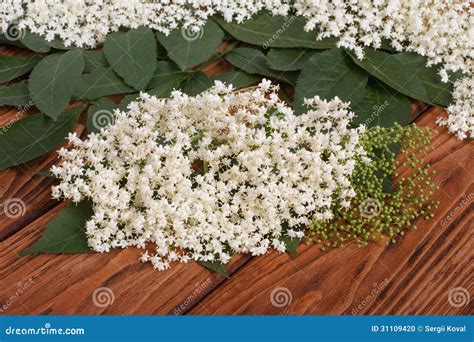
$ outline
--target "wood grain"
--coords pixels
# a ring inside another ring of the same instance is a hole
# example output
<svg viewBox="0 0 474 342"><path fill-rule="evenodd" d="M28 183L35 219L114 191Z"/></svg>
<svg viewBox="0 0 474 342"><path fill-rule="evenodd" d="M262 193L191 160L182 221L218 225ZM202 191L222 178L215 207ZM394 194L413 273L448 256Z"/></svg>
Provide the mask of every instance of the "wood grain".
<svg viewBox="0 0 474 342"><path fill-rule="evenodd" d="M298 248L299 256L295 258L273 252L263 257L253 258L247 255L236 256L227 270L231 279L212 273L195 263L173 265L169 271L157 272L150 265L138 262L140 251L135 249L120 250L105 254L17 256L18 252L34 243L41 235L48 222L65 206L50 199L50 187L53 181L38 175L38 171L47 169L57 160L54 152L23 165L0 172L0 204L11 198L21 199L25 204L25 214L17 217L8 217L0 210L0 314L348 314L472 314L472 303L457 307L450 305L447 299L448 292L455 287L463 287L473 294L472 275L472 203L474 199L472 143L458 141L444 129L437 128L432 144L437 148L427 158L437 172L435 179L440 188L435 197L442 202L433 220L418 222L418 230L409 233L395 245L385 246L374 243L365 248L357 248L351 245L324 253L316 246L303 245ZM427 110L428 106L414 101L412 119L420 125L434 128L434 118L445 114L439 109ZM271 302L272 292L279 288L287 288L292 302L285 305ZM113 302L104 306L98 301L94 302L94 294L106 286L112 294ZM229 69L229 65L221 61L205 67L205 71L211 76ZM15 118L15 110L0 110L0 127ZM84 116L76 128L78 135L84 132ZM0 48L1 53L11 50Z"/></svg>

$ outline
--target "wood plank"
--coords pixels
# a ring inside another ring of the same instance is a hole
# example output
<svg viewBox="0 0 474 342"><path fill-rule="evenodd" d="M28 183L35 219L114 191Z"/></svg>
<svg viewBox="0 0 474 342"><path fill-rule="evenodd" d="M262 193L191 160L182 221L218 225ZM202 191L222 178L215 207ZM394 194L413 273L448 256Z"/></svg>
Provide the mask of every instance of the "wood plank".
<svg viewBox="0 0 474 342"><path fill-rule="evenodd" d="M469 303L460 307L450 305L447 298L449 290L460 286L473 294L473 256L472 239L474 187L472 174L474 167L472 142L460 142L444 128L435 127L434 122L437 116L444 115L440 109L433 109L418 121L419 125L436 128L438 132L431 143L437 148L427 158L436 172L434 180L441 187L434 197L442 202L431 220L417 222L418 230L413 230L397 243L386 247L375 244L359 249L351 245L324 253L315 246L300 246L298 250L300 254L297 258L271 253L265 256L253 259L192 309L189 314L389 314L472 314L472 307ZM291 303L281 307L271 304L272 292L279 288L289 289L285 297L291 297ZM452 212L457 212L451 221L440 223ZM467 195L471 200L463 202Z"/></svg>
<svg viewBox="0 0 474 342"><path fill-rule="evenodd" d="M0 314L176 314L183 314L196 302L207 293L213 290L225 277L212 273L196 263L176 264L169 270L162 272L155 271L149 263L143 264L138 259L141 253L138 249L132 248L102 254L96 253L68 255L32 255L20 258L16 257L18 253L36 241L41 235L44 227L65 205L61 204L0 244ZM113 292L114 302L110 305L102 307L94 304L93 295L95 290L105 286ZM249 257L241 256L233 260L228 269L229 273L235 272ZM20 295L16 295L22 287L26 288Z"/></svg>

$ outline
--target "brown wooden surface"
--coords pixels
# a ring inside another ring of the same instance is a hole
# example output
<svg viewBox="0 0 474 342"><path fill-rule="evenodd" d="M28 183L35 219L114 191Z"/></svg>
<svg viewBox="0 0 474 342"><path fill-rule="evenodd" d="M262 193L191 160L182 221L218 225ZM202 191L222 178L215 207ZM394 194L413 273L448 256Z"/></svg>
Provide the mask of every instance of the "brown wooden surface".
<svg viewBox="0 0 474 342"><path fill-rule="evenodd" d="M394 245L387 246L374 243L364 248L358 248L353 245L323 253L314 245L301 245L298 249L299 255L295 258L273 252L261 257L236 256L228 268L229 279L212 273L195 263L173 265L169 271L156 272L151 265L139 262L140 250L129 249L103 254L16 256L19 252L34 243L41 235L50 219L56 215L64 205L50 199L51 180L38 175L39 171L47 170L56 158L55 152L23 165L0 172L0 205L10 198L20 198L26 205L25 214L11 219L0 209L0 314L348 314L469 314L473 312L472 301L458 307L449 304L448 291L460 286L473 295L473 246L472 241L474 186L473 181L474 163L472 142L460 142L443 128L435 126L434 121L443 111L418 104L413 107L416 124L437 129L432 144L437 148L426 158L436 172L435 181L440 187L435 196L441 203L432 220L417 222L418 229L408 233ZM108 287L113 293L114 302L106 306L94 305L93 292L102 287ZM272 305L272 293L284 287L288 298L286 305ZM14 118L15 110L7 109L0 112L0 127ZM224 62L205 68L210 75L228 69ZM76 126L79 134L85 130L83 121ZM454 213L448 223L440 224L450 213Z"/></svg>

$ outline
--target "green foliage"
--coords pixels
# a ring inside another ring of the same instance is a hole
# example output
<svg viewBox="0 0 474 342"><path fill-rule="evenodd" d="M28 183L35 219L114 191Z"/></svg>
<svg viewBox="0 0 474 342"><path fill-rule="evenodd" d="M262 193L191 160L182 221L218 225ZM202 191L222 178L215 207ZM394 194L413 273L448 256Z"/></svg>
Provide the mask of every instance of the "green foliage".
<svg viewBox="0 0 474 342"><path fill-rule="evenodd" d="M272 70L268 67L267 58L264 53L257 49L251 48L237 48L226 54L226 60L237 68L241 69L250 74L257 74L283 81L292 85L295 85L296 74Z"/></svg>
<svg viewBox="0 0 474 342"><path fill-rule="evenodd" d="M107 60L115 72L124 79L127 85L141 91L145 90L151 78L156 67L157 59L157 44L152 30L145 27L138 28L124 32L116 32L109 35L104 44L104 52Z"/></svg>
<svg viewBox="0 0 474 342"><path fill-rule="evenodd" d="M76 85L79 81L84 68L84 60L81 50L72 50L65 53L60 53L49 55L36 65L31 74L29 80L29 90L30 96L37 108L53 119L57 119L71 100Z"/></svg>
<svg viewBox="0 0 474 342"><path fill-rule="evenodd" d="M212 81L218 80L223 82L226 84L232 84L236 90L237 89L247 87L260 81L262 78L256 75L249 74L241 70L237 70L219 74L211 78Z"/></svg>
<svg viewBox="0 0 474 342"><path fill-rule="evenodd" d="M167 61L160 61L157 65L155 72L148 86L149 90L147 92L152 95L159 97L168 97L173 89L177 88L183 79L185 79L188 74L182 71L175 63Z"/></svg>
<svg viewBox="0 0 474 342"><path fill-rule="evenodd" d="M8 56L0 56L0 83L12 80L25 74L32 70L35 65L39 63L41 59L37 57L30 57Z"/></svg>
<svg viewBox="0 0 474 342"><path fill-rule="evenodd" d="M284 236L279 239L284 242L286 246L286 252L288 252L292 257L296 257L298 255L297 251L297 247L298 247L302 240L303 239L297 238L291 238L287 236Z"/></svg>
<svg viewBox="0 0 474 342"><path fill-rule="evenodd" d="M21 38L20 41L25 47L33 51L41 53L45 53L50 51L51 47L51 45L42 37L37 34L33 33L29 30L24 30Z"/></svg>
<svg viewBox="0 0 474 342"><path fill-rule="evenodd" d="M30 102L30 98L27 85L25 81L23 81L7 86L0 86L0 105L19 106L25 106Z"/></svg>
<svg viewBox="0 0 474 342"><path fill-rule="evenodd" d="M367 127L377 126L386 127L392 127L396 122L403 126L408 125L412 109L409 98L397 92L386 85L374 79L370 79L366 87L364 96L357 102L351 103L351 110L355 112L356 116L352 122L355 127L363 123Z"/></svg>
<svg viewBox="0 0 474 342"><path fill-rule="evenodd" d="M440 77L437 73L437 69L433 67L430 68L426 67L427 59L417 54L408 52L403 52L392 54L382 51L370 49L365 49L365 56L363 60L359 60L351 53L352 61L380 80L401 93L412 98L434 105L448 106L451 101L452 84L442 82Z"/></svg>
<svg viewBox="0 0 474 342"><path fill-rule="evenodd" d="M31 254L46 253L82 253L91 252L88 245L84 227L87 220L89 220L93 213L91 203L84 201L77 204L72 203L60 212L58 216L49 223L43 235L35 244L21 252L20 256Z"/></svg>
<svg viewBox="0 0 474 342"><path fill-rule="evenodd" d="M167 36L162 33L157 32L156 36L161 45L168 51L168 57L175 62L183 70L189 69L191 67L206 61L213 56L224 37L224 33L216 23L209 19L199 32L192 32L188 30L174 30Z"/></svg>
<svg viewBox="0 0 474 342"><path fill-rule="evenodd" d="M428 170L429 165L425 165L423 159L432 148L429 145L431 138L431 131L427 128L422 128L412 125L404 127L397 125L391 128L375 127L368 130L363 136L361 142L373 162L367 164L361 159L357 162L352 181L356 194L351 206L347 208L341 208L337 202L334 206L334 219L329 223L317 221L310 227L311 237L325 249L339 247L353 240L358 246L363 246L372 241L384 240L388 243L395 242L398 236L403 236L407 230L412 227L417 220L423 217L427 219L433 216L431 212L439 203L431 199L436 187ZM398 177L392 193L384 192L384 178L389 177ZM395 170L400 165L409 169L408 175L401 176L396 174ZM401 154L396 160L393 151L394 144L401 144Z"/></svg>
<svg viewBox="0 0 474 342"><path fill-rule="evenodd" d="M116 94L121 94L134 92L135 90L124 83L124 81L110 68L98 68L91 72L83 75L75 89L74 98L77 99L83 99L94 100L101 97Z"/></svg>
<svg viewBox="0 0 474 342"><path fill-rule="evenodd" d="M201 71L198 71L192 74L187 78L183 84L182 89L183 92L191 96L194 96L211 87L212 83L211 79L207 75L207 74Z"/></svg>
<svg viewBox="0 0 474 342"><path fill-rule="evenodd" d="M319 53L321 50L295 49L270 49L267 55L267 62L269 67L275 70L286 71L290 71L301 70L311 57Z"/></svg>
<svg viewBox="0 0 474 342"><path fill-rule="evenodd" d="M333 38L324 39L317 41L318 32L314 30L310 32L305 32L304 27L306 21L303 17L289 16L274 16L266 12L261 11L252 18L241 23L231 22L226 22L223 18L215 17L214 20L226 31L231 35L238 40L255 45L262 46L265 48L271 47L286 48L293 48L298 47L302 48L325 49L334 47L337 40Z"/></svg>
<svg viewBox="0 0 474 342"><path fill-rule="evenodd" d="M83 55L85 62L85 66L84 71L85 73L89 73L99 69L101 69L109 67L109 66L105 57L104 53L99 51L85 51L84 50Z"/></svg>
<svg viewBox="0 0 474 342"><path fill-rule="evenodd" d="M229 278L229 276L226 272L226 270L227 264L223 264L219 262L214 262L200 261L199 264L205 267L211 271L219 274L227 278Z"/></svg>
<svg viewBox="0 0 474 342"><path fill-rule="evenodd" d="M68 133L72 131L81 111L84 106L77 106L60 114L55 121L42 114L37 114L18 119L9 126L4 127L4 133L0 135L0 170L27 162L52 150L65 141Z"/></svg>
<svg viewBox="0 0 474 342"><path fill-rule="evenodd" d="M347 54L341 49L335 48L312 56L308 61L302 70L297 82L295 96L295 108L297 112L302 113L304 108L304 98L310 98L317 95L324 99L329 100L337 96L342 100L346 102L350 101L352 104L356 104L363 98L368 78L367 73L355 65Z"/></svg>

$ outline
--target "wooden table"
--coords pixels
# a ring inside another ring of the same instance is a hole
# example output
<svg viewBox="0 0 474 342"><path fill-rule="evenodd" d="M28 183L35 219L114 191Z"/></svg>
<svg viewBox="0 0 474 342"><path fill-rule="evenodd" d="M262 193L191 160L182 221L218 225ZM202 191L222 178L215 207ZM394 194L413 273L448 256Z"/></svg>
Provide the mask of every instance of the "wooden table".
<svg viewBox="0 0 474 342"><path fill-rule="evenodd" d="M163 272L155 271L150 264L144 264L138 261L141 251L134 249L118 250L105 254L16 256L19 252L34 243L41 235L47 224L65 205L50 199L50 187L54 181L36 174L49 168L58 156L54 152L26 164L0 172L0 204L11 198L21 199L27 206L24 214L14 218L8 217L0 209L0 314L60 314L263 314L328 314L332 315L371 314L473 314L472 301L460 306L449 304L448 292L459 287L473 295L473 242L472 238L474 190L473 181L474 166L472 141L460 142L444 128L437 127L434 123L436 117L446 115L442 110L418 104L414 106L414 121L419 125L436 129L432 143L436 149L428 155L427 161L436 172L434 180L441 187L434 197L441 202L432 220L417 222L418 229L411 231L396 243L388 246L373 243L363 249L352 245L322 253L317 245L299 245L297 258L273 252L261 257L237 255L228 267L229 278L212 273L194 262L174 265L171 269ZM14 118L16 109L5 109L0 112L0 127ZM92 298L101 290L108 291L110 305L104 305ZM205 69L211 75L228 68L222 61ZM84 116L76 129L79 134L84 132ZM10 53L10 49L1 48L0 52Z"/></svg>

